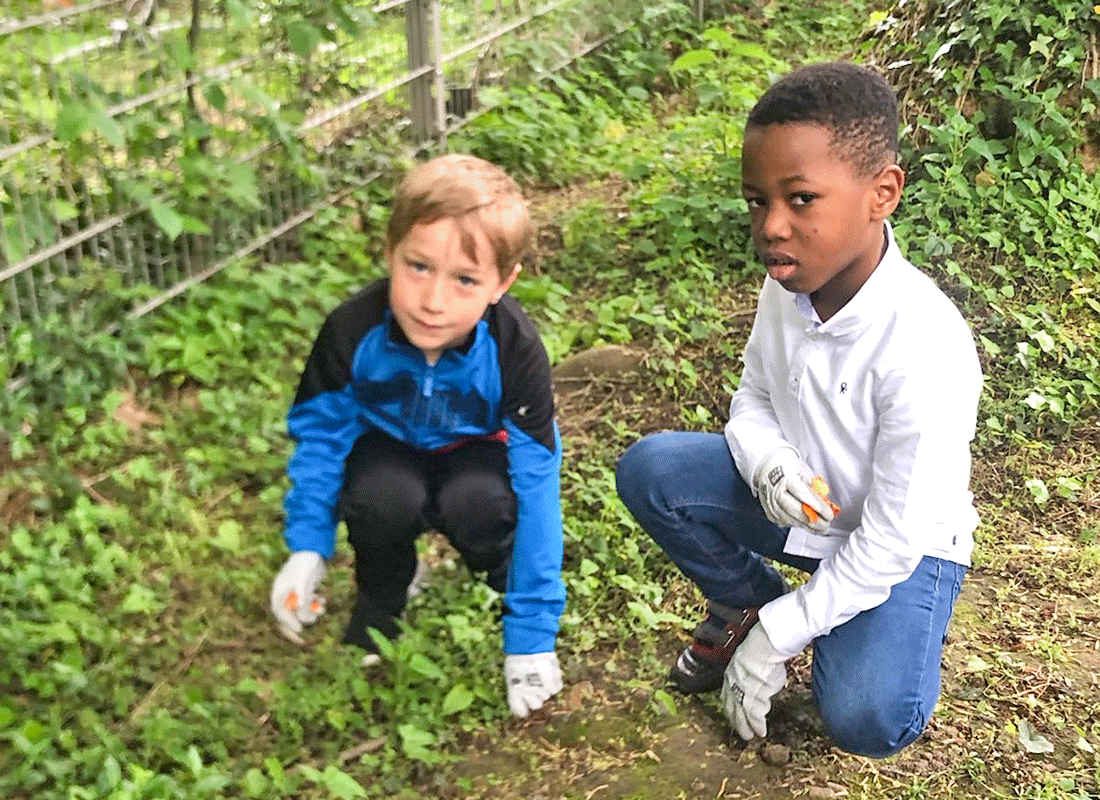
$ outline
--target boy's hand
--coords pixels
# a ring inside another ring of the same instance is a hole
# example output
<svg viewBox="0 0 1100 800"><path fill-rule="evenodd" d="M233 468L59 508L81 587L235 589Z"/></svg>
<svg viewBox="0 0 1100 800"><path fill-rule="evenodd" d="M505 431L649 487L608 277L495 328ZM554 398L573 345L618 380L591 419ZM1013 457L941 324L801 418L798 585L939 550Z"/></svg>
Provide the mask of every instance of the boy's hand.
<svg viewBox="0 0 1100 800"><path fill-rule="evenodd" d="M281 633L295 644L305 644L300 635L304 625L313 623L324 610L324 600L315 593L325 573L324 559L320 554L312 551L296 551L291 554L273 581L270 596L270 605Z"/></svg>
<svg viewBox="0 0 1100 800"><path fill-rule="evenodd" d="M530 712L541 708L545 701L558 692L563 687L559 663L555 651L525 655L505 655L504 668L508 705L513 714L519 717L526 717Z"/></svg>
<svg viewBox="0 0 1100 800"><path fill-rule="evenodd" d="M835 515L831 504L810 487L815 475L792 447L783 446L772 451L762 459L754 477L755 487L765 513L769 520L781 527L803 527L824 534ZM817 519L811 522L802 505L812 508L817 513Z"/></svg>
<svg viewBox="0 0 1100 800"><path fill-rule="evenodd" d="M757 623L738 647L726 669L721 692L721 699L727 718L742 739L748 741L756 735L763 737L767 734L766 717L771 707L771 699L786 683L785 659L776 651L762 625Z"/></svg>

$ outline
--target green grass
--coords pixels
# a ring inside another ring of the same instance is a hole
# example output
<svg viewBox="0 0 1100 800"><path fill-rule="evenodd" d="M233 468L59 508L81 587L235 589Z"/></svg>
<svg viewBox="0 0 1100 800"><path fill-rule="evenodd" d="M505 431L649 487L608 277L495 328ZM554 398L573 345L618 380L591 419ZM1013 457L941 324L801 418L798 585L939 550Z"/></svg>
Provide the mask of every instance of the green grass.
<svg viewBox="0 0 1100 800"><path fill-rule="evenodd" d="M1100 549L1097 543L1096 300L1100 277L1092 228L1079 222L1100 205L1096 184L1049 134L1040 160L1024 166L1016 153L985 154L971 120L952 118L922 151L908 154L911 179L897 229L914 259L958 301L979 335L987 374L973 480L983 517L975 559L945 652L944 696L929 734L896 759L874 762L833 752L815 724L801 655L771 720L790 760L773 766L760 746L735 743L714 704L671 697L660 690L666 663L698 612L698 595L649 543L614 496L616 457L641 434L667 426L717 430L733 389L759 276L748 248L737 153L746 106L774 75L858 37L870 9L778 3L748 8L699 37L687 19L648 23L541 92L520 93L452 139L452 146L495 158L527 181L541 229L539 253L513 290L536 318L554 360L596 344L621 343L647 350L646 372L634 382L610 377L563 401L566 612L560 646L567 688L536 721L512 721L504 704L494 593L471 582L443 542L427 538L424 555L437 564L430 589L411 605L408 630L374 673L338 643L352 592L349 550L342 543L325 584L329 610L300 650L276 635L267 610L268 584L285 555L280 529L287 443L283 418L309 346L327 311L374 274L387 187L373 186L302 230L298 263L237 265L116 338L99 340L57 330L51 343L22 337L0 364L41 363L28 386L0 397L0 649L0 794L11 798L530 797L606 798L747 795L784 797L837 783L852 797L1083 798L1098 790L1100 697L1095 688ZM1054 753L1028 753L1020 741L1022 720L1054 745ZM708 63L669 69L686 51L712 51ZM973 244L974 230L998 231L1003 243Z"/></svg>

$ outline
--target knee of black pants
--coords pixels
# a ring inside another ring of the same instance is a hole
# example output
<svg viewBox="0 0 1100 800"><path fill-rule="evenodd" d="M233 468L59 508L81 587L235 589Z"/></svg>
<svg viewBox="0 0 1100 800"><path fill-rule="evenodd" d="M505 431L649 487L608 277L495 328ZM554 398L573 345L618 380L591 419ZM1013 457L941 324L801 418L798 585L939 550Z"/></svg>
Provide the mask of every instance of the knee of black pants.
<svg viewBox="0 0 1100 800"><path fill-rule="evenodd" d="M349 540L353 547L378 545L414 537L425 529L425 509L427 501L427 489L423 482L402 471L381 465L375 469L363 471L351 476L341 491L338 508L340 516L347 523Z"/></svg>
<svg viewBox="0 0 1100 800"><path fill-rule="evenodd" d="M510 487L499 475L487 473L466 475L450 483L441 490L437 500L439 520L445 534L473 571L490 570L499 566L511 551L516 523L517 509L516 499Z"/></svg>

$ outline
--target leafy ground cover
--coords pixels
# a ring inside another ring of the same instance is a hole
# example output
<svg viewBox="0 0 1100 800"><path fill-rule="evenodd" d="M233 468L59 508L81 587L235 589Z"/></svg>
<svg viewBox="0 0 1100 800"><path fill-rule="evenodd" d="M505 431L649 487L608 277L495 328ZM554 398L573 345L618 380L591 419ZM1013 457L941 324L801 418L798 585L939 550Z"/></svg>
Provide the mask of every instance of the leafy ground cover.
<svg viewBox="0 0 1100 800"><path fill-rule="evenodd" d="M283 418L302 361L326 311L375 274L385 187L362 192L303 231L295 263L237 266L118 338L99 340L58 331L55 342L19 341L3 360L54 364L0 399L5 448L0 449L0 737L0 793L11 798L523 798L1018 797L1076 800L1100 794L1100 586L1097 529L1099 190L1086 165L1095 147L1096 62L1080 41L1097 41L1097 18L1090 7L1054 2L1010 13L996 4L905 5L892 16L863 5L793 3L736 4L701 28L685 17L647 16L613 48L474 124L450 143L500 161L527 181L541 229L538 256L514 290L537 318L557 367L565 468L567 610L560 645L567 689L531 720L511 720L503 701L494 593L470 582L444 542L424 539L432 583L410 608L407 631L373 672L338 644L351 593L350 553L342 547L327 578L328 611L302 650L277 637L267 615L267 586L285 553L279 534L286 442ZM909 101L906 202L897 217L898 238L963 308L978 337L987 376L973 482L983 519L975 558L944 653L944 696L927 734L901 755L880 762L846 755L827 744L809 698L807 656L798 658L770 719L770 738L745 745L732 736L713 698L686 700L666 692L663 676L701 610L700 599L639 531L614 496L614 460L640 434L664 428L718 429L736 381L759 278L748 249L737 157L744 115L764 85L793 65L828 54L908 67L895 74ZM596 353L593 372L577 367L579 352ZM988 122L1007 113L1013 131ZM1033 74L1031 83L996 78Z"/></svg>

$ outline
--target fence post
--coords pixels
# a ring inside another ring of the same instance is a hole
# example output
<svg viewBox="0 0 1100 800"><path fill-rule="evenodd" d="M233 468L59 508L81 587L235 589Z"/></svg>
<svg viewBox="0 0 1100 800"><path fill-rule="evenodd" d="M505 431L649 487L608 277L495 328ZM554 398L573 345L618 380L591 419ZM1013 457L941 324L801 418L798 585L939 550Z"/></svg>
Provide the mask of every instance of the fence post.
<svg viewBox="0 0 1100 800"><path fill-rule="evenodd" d="M446 106L446 90L444 80L443 62L442 9L442 0L430 0L430 7L429 11L432 22L432 36L433 40L432 59L434 66L434 116L436 123L434 134L438 137L443 148L446 149L446 129L447 125Z"/></svg>
<svg viewBox="0 0 1100 800"><path fill-rule="evenodd" d="M413 133L419 143L438 136L442 130L444 117L443 106L441 50L441 13L439 0L410 0L406 5L406 23L408 66L410 72L419 70L427 66L433 66L432 70L410 82L410 117Z"/></svg>

